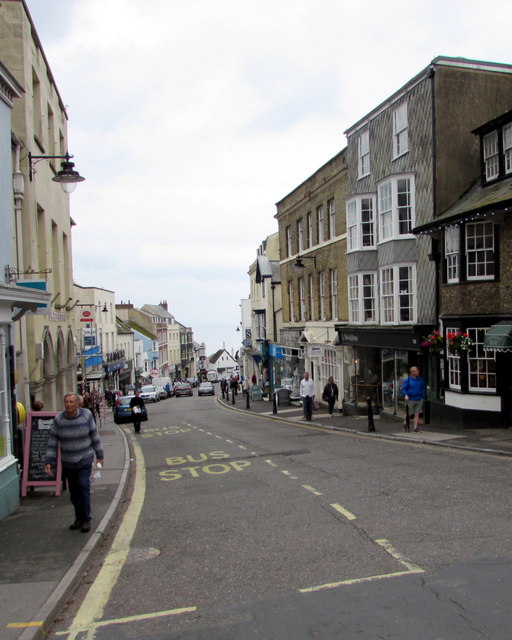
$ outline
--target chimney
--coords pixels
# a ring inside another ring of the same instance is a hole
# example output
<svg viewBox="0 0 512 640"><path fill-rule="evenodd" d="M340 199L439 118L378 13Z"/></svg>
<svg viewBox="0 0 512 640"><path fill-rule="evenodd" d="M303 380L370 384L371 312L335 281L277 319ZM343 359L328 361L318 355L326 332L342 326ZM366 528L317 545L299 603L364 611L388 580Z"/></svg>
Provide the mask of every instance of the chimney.
<svg viewBox="0 0 512 640"><path fill-rule="evenodd" d="M164 308L167 312L168 310L168 305L167 300L163 300L165 301L160 302L160 306Z"/></svg>

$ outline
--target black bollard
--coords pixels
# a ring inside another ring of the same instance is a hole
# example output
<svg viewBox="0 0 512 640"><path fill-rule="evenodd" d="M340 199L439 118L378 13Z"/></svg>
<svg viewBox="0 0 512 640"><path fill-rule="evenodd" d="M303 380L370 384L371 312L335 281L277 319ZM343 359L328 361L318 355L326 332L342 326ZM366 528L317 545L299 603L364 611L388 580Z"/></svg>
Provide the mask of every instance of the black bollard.
<svg viewBox="0 0 512 640"><path fill-rule="evenodd" d="M248 390L244 393L246 393L246 409L250 409L250 398L249 400L250 391Z"/></svg>
<svg viewBox="0 0 512 640"><path fill-rule="evenodd" d="M368 411L368 432L375 432L375 428L374 421L372 403L371 398L369 395L366 399Z"/></svg>
<svg viewBox="0 0 512 640"><path fill-rule="evenodd" d="M232 403L234 406L235 402L235 391L236 390L232 389Z"/></svg>
<svg viewBox="0 0 512 640"><path fill-rule="evenodd" d="M404 430L408 432L410 431L410 417L409 406L407 403L405 406L406 415L405 422L405 428Z"/></svg>
<svg viewBox="0 0 512 640"><path fill-rule="evenodd" d="M273 399L273 414L277 414L277 395L275 391L272 395Z"/></svg>

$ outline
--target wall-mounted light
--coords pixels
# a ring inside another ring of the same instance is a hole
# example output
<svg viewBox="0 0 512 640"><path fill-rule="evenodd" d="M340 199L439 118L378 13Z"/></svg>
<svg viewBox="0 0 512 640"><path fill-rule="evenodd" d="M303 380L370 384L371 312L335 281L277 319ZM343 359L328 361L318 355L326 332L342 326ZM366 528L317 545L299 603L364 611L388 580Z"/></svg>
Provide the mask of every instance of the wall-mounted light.
<svg viewBox="0 0 512 640"><path fill-rule="evenodd" d="M33 155L29 152L28 156L29 162L29 178L32 182L34 173L34 165L42 160L49 159L62 159L61 168L51 180L59 183L64 191L69 194L74 191L77 183L86 180L78 172L74 170L74 163L69 160L75 156L69 154L67 151L65 155L54 156L52 155Z"/></svg>
<svg viewBox="0 0 512 640"><path fill-rule="evenodd" d="M313 265L316 270L316 256L302 256L298 255L293 265L294 269L298 272L301 272L304 268L305 270L306 265L304 265L303 260L307 259L309 260L313 260Z"/></svg>

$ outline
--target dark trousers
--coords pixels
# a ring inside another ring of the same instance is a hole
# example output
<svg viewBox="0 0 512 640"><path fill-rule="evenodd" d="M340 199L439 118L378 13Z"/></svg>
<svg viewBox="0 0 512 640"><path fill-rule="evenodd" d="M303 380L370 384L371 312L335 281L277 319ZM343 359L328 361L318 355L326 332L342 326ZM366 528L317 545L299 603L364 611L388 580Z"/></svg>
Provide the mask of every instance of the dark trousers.
<svg viewBox="0 0 512 640"><path fill-rule="evenodd" d="M141 424L140 415L141 414L133 414L133 421L134 429L135 433L140 433Z"/></svg>
<svg viewBox="0 0 512 640"><path fill-rule="evenodd" d="M328 410L329 414L332 414L333 412L334 407L336 399L335 397L329 396L327 399L328 406Z"/></svg>
<svg viewBox="0 0 512 640"><path fill-rule="evenodd" d="M313 400L311 396L304 396L302 397L303 407L304 417L308 420L312 420Z"/></svg>
<svg viewBox="0 0 512 640"><path fill-rule="evenodd" d="M75 511L75 520L82 522L91 520L90 478L92 467L92 463L78 469L63 469L70 493L70 500L74 507Z"/></svg>

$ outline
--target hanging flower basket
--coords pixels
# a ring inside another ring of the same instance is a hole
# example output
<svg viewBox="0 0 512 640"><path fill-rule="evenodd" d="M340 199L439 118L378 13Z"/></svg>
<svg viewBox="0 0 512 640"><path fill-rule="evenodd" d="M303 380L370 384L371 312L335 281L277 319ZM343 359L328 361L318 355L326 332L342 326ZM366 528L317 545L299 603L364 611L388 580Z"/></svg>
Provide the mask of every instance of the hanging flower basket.
<svg viewBox="0 0 512 640"><path fill-rule="evenodd" d="M421 347L427 350L431 353L439 353L443 350L444 346L444 339L438 330L433 332L427 336L423 338L423 342L421 342Z"/></svg>
<svg viewBox="0 0 512 640"><path fill-rule="evenodd" d="M457 332L455 333L448 333L446 337L448 349L451 354L455 355L459 355L464 354L475 344L473 340L469 337L467 333L461 332Z"/></svg>

